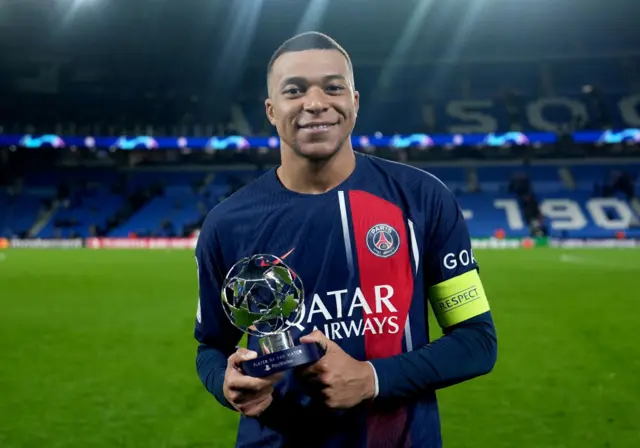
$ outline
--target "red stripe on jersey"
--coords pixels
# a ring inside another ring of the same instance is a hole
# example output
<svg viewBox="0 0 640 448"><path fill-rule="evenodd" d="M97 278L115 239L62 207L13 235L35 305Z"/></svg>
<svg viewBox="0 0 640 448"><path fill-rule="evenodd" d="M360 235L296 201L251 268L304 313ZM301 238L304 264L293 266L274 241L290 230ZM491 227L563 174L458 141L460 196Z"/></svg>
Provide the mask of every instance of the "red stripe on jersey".
<svg viewBox="0 0 640 448"><path fill-rule="evenodd" d="M402 340L406 321L413 293L413 276L407 234L403 212L399 207L370 193L359 191L350 191L349 197L360 280L360 287L371 312L369 316L363 309L363 314L368 330L364 332L365 351L367 359L390 357L402 353ZM373 408L367 420L367 447L388 446L399 446L403 436L408 438L406 431L407 416L405 408L400 408L396 412L383 414L373 413ZM375 227L381 225L391 226L395 231L384 231L385 227ZM384 256L396 249L392 255Z"/></svg>

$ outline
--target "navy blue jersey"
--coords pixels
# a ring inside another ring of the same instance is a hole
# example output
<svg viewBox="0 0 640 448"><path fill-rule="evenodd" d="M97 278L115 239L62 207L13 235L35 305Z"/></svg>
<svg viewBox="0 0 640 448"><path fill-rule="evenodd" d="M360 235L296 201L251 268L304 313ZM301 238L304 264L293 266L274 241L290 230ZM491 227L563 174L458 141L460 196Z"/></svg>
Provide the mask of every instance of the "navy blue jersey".
<svg viewBox="0 0 640 448"><path fill-rule="evenodd" d="M398 447L441 447L440 424L434 387L417 387L428 377L446 377L425 356L408 357L418 348L429 347L428 306L429 299L442 327L446 330L490 313L476 271L478 266L472 250L467 226L454 196L437 178L420 169L357 153L355 171L340 185L324 194L300 194L284 188L273 169L214 208L205 220L196 249L200 292L195 334L202 347L214 348L219 364L200 376L224 405L221 389L227 357L233 352L243 334L231 325L221 306L220 289L226 273L239 259L256 254L271 254L281 257L302 279L305 291L304 305L299 319L291 326L294 340L318 328L355 359L372 361L378 380L378 397L347 411L332 411L313 401L292 371L276 387L276 398L263 419L241 417L237 442L238 447ZM443 383L465 380L465 372L443 379ZM248 348L259 352L256 339L249 336ZM450 369L455 369L456 359L452 359ZM457 284L462 277L467 283Z"/></svg>

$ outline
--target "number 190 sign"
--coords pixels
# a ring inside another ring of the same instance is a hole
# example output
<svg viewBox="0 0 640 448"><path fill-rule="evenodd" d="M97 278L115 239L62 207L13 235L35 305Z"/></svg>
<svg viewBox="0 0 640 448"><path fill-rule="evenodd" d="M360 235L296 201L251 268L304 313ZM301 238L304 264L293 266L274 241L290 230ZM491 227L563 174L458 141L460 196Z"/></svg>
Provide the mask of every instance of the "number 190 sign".
<svg viewBox="0 0 640 448"><path fill-rule="evenodd" d="M594 225L603 229L612 230L619 230L626 229L636 216L626 202L615 198L595 198L585 201L586 214L578 202L570 199L545 199L540 201L539 206L541 213L550 223L550 227L555 230L581 230L589 225L589 217ZM494 207L505 211L508 227L512 230L520 230L525 228L525 224L518 201L511 199L494 200Z"/></svg>

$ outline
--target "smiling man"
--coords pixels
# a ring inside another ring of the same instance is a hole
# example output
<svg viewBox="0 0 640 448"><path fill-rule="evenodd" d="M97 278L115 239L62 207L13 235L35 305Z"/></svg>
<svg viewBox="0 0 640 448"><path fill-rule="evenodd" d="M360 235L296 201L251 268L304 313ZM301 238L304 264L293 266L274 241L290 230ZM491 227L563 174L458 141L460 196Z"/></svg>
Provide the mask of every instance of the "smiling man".
<svg viewBox="0 0 640 448"><path fill-rule="evenodd" d="M267 77L269 96L265 103L267 116L277 130L281 143L281 164L212 209L203 226L196 249L200 297L194 335L200 343L196 363L203 384L221 404L241 414L237 447L397 447L434 448L442 445L435 391L490 372L496 361L497 345L494 325L463 215L451 192L435 176L408 166L353 152L351 136L360 104L349 54L330 37L314 32L294 36L277 50L269 63ZM242 374L239 363L257 356L257 341L250 336L247 349L235 349L243 334L230 324L221 306L220 289L227 271L241 258L260 253L286 255L286 263L294 269L304 283L305 299L300 316L292 325L293 337L303 343L318 342L326 351L318 362L297 370L259 379ZM433 342L429 340L428 315L429 303L445 335Z"/></svg>

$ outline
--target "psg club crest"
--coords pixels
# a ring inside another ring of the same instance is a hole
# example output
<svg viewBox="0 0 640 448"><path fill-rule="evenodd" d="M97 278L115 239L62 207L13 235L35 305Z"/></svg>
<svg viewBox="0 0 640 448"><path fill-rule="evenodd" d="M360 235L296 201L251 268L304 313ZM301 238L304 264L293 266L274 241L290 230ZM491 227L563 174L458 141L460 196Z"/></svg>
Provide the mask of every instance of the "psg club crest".
<svg viewBox="0 0 640 448"><path fill-rule="evenodd" d="M400 245L400 240L399 235L395 228L386 224L377 224L368 230L366 240L368 249L376 256L384 258L388 258L396 253Z"/></svg>

